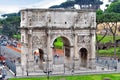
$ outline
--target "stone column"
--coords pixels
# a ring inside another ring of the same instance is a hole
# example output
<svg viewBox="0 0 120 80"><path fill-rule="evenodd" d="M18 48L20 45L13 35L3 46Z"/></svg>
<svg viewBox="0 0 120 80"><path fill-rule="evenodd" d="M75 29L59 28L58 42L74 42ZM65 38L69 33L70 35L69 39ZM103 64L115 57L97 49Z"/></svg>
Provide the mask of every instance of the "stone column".
<svg viewBox="0 0 120 80"><path fill-rule="evenodd" d="M27 62L27 57L26 56L28 52L27 44L28 45L27 43L23 43L21 49L22 53L21 54L21 68L22 72L21 75L23 76L27 74L27 68L26 70ZM18 74L20 72L16 69L17 74L16 75L17 76L21 74Z"/></svg>
<svg viewBox="0 0 120 80"><path fill-rule="evenodd" d="M28 39L27 30L22 29L24 30L21 31L21 35L23 36L21 39L22 44L21 49L21 71L22 69L21 74L19 74L19 70L17 68L16 71L16 76L20 75L25 76L23 75L27 75L27 68L26 70L27 62L27 56L26 56L28 53Z"/></svg>
<svg viewBox="0 0 120 80"><path fill-rule="evenodd" d="M28 50L29 56L28 54L29 60L34 60L33 52L32 49L33 45L32 44L33 40L32 42L32 30L31 28L28 32Z"/></svg>
<svg viewBox="0 0 120 80"><path fill-rule="evenodd" d="M47 41L47 62L48 66L47 66L49 71L52 71L52 48L50 44L50 30L48 30Z"/></svg>
<svg viewBox="0 0 120 80"><path fill-rule="evenodd" d="M74 69L79 69L79 63L80 65L79 60L78 50L77 39L78 38L77 34L75 34L74 41L74 55L73 53L74 57L73 59L74 65Z"/></svg>
<svg viewBox="0 0 120 80"><path fill-rule="evenodd" d="M96 40L95 31L93 29L91 37L91 51L90 55L91 53L90 60L90 65L89 63L90 67L90 68L95 69L95 57L96 51L95 50Z"/></svg>
<svg viewBox="0 0 120 80"><path fill-rule="evenodd" d="M28 49L27 62L28 68L27 66L28 72L30 71L34 71L34 57L32 49L32 29L29 29L28 32Z"/></svg>

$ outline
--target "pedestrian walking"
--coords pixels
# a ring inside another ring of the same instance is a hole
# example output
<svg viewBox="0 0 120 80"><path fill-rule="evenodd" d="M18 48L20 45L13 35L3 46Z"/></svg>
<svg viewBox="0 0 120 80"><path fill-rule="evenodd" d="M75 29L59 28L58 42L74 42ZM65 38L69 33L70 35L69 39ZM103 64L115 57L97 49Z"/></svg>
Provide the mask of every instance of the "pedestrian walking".
<svg viewBox="0 0 120 80"><path fill-rule="evenodd" d="M34 58L36 63L38 63L39 55L39 53L35 51L34 54Z"/></svg>

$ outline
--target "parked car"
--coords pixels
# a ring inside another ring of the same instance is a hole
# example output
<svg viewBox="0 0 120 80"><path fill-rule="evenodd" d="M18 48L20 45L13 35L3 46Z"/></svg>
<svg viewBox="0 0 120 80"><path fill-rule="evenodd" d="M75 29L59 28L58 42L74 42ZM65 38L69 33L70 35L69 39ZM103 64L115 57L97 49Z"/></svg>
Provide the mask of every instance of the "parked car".
<svg viewBox="0 0 120 80"><path fill-rule="evenodd" d="M6 46L7 45L7 41L3 41L1 44L2 46Z"/></svg>

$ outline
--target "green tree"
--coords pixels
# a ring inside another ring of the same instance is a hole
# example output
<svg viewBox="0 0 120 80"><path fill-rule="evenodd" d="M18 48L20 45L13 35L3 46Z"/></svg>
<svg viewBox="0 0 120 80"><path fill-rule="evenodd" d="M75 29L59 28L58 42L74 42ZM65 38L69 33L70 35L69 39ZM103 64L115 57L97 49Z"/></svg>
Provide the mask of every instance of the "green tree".
<svg viewBox="0 0 120 80"><path fill-rule="evenodd" d="M104 11L110 13L112 12L116 13L120 13L120 1L116 2L111 3L110 7L109 5L108 8Z"/></svg>
<svg viewBox="0 0 120 80"><path fill-rule="evenodd" d="M118 23L120 20L120 14L118 13L106 13L108 14L104 14L104 22L106 22L106 24L107 24L110 31L112 33L114 45L114 58L116 58L116 30L117 32Z"/></svg>
<svg viewBox="0 0 120 80"><path fill-rule="evenodd" d="M66 0L68 1L61 3L60 5L56 5L49 7L52 8L67 8L74 7L74 4L79 4L82 9L82 5L86 5L90 7L91 7L92 4L92 8L97 9L98 9L101 4L103 4L103 2L99 0L72 0L74 1Z"/></svg>
<svg viewBox="0 0 120 80"><path fill-rule="evenodd" d="M2 21L2 25L3 27L2 32L5 36L6 35L10 37L14 37L12 36L17 33L20 26L20 16L11 16L13 17L8 17Z"/></svg>
<svg viewBox="0 0 120 80"><path fill-rule="evenodd" d="M54 47L57 48L62 49L63 45L63 41L61 37L59 37L55 40L54 45Z"/></svg>
<svg viewBox="0 0 120 80"><path fill-rule="evenodd" d="M2 19L0 19L0 28L1 26L0 30L0 34L2 34Z"/></svg>
<svg viewBox="0 0 120 80"><path fill-rule="evenodd" d="M98 9L101 4L103 4L103 2L99 0L75 0L76 4L79 4L82 9L82 5L86 5L90 6L90 4L93 9Z"/></svg>
<svg viewBox="0 0 120 80"><path fill-rule="evenodd" d="M75 3L75 1L67 1L62 3L61 2L60 7L65 8L73 7Z"/></svg>
<svg viewBox="0 0 120 80"><path fill-rule="evenodd" d="M112 2L119 2L120 0L115 0Z"/></svg>
<svg viewBox="0 0 120 80"><path fill-rule="evenodd" d="M97 25L102 24L104 28L106 31L106 33L101 37L102 38L98 40L98 36L96 36L96 40L98 45L102 39L106 36L107 32L107 30L105 26L103 18L103 14L104 14L102 10L101 11L100 9L96 11L96 21ZM97 34L96 33L96 35L97 35Z"/></svg>
<svg viewBox="0 0 120 80"><path fill-rule="evenodd" d="M48 8L60 8L60 6L58 5L54 5L50 7Z"/></svg>
<svg viewBox="0 0 120 80"><path fill-rule="evenodd" d="M109 28L108 29L111 33L113 37L114 49L114 56L116 59L116 33L118 25L118 23L120 20L120 14L118 13L103 13L105 14L97 15L97 22L102 23L104 23L105 27Z"/></svg>
<svg viewBox="0 0 120 80"><path fill-rule="evenodd" d="M103 16L104 12L103 11L99 9L99 10L96 11L96 19L97 27L100 23L104 28L105 32L105 34L103 34L101 38L98 39L98 34L96 32L96 44L97 56L99 53L99 49L98 49L100 42L104 39L107 34L108 30L106 27L106 24L104 23Z"/></svg>
<svg viewBox="0 0 120 80"><path fill-rule="evenodd" d="M48 8L66 8L73 7L75 3L75 1L68 1L64 2L59 5L54 5Z"/></svg>
<svg viewBox="0 0 120 80"><path fill-rule="evenodd" d="M2 25L2 19L0 19L0 25Z"/></svg>

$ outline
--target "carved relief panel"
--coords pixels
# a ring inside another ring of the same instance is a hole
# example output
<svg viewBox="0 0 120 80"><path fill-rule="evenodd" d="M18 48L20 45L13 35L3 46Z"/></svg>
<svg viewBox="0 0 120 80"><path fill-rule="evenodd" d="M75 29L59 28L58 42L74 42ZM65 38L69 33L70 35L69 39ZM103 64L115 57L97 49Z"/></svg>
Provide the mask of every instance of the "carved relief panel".
<svg viewBox="0 0 120 80"><path fill-rule="evenodd" d="M78 43L90 43L90 36L88 35L82 35L78 36Z"/></svg>
<svg viewBox="0 0 120 80"><path fill-rule="evenodd" d="M21 18L22 21L26 20L25 19L25 11L23 11L21 15L22 15Z"/></svg>
<svg viewBox="0 0 120 80"><path fill-rule="evenodd" d="M44 12L34 11L32 14L32 24L35 28L36 25L37 27L40 26L41 27L46 25L46 20L45 13Z"/></svg>
<svg viewBox="0 0 120 80"><path fill-rule="evenodd" d="M89 25L89 17L87 13L78 13L78 15L76 19L77 28L78 27L82 27L80 28L89 27L90 23Z"/></svg>
<svg viewBox="0 0 120 80"><path fill-rule="evenodd" d="M90 21L91 27L96 27L96 15L94 13L90 15L92 16L90 17L91 21L91 23Z"/></svg>
<svg viewBox="0 0 120 80"><path fill-rule="evenodd" d="M48 45L46 44L47 42L47 38L45 34L40 33L38 34L34 34L32 37L32 41L34 49L35 48L44 48Z"/></svg>
<svg viewBox="0 0 120 80"><path fill-rule="evenodd" d="M38 21L38 15L39 17L38 12L33 12L32 15L32 21Z"/></svg>
<svg viewBox="0 0 120 80"><path fill-rule="evenodd" d="M45 21L45 13L43 12L39 12L38 15L39 13L38 17L38 21L41 21L39 22L44 21Z"/></svg>
<svg viewBox="0 0 120 80"><path fill-rule="evenodd" d="M30 10L28 13L28 26L31 26L32 24L32 12Z"/></svg>

